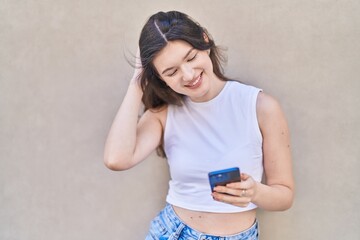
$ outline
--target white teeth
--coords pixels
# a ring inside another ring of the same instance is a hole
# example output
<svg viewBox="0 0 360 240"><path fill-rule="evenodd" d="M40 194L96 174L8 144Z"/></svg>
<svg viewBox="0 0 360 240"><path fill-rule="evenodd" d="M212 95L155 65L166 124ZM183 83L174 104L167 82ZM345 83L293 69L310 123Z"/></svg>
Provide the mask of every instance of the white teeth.
<svg viewBox="0 0 360 240"><path fill-rule="evenodd" d="M199 82L200 78L199 78L189 86L194 86L195 85Z"/></svg>
<svg viewBox="0 0 360 240"><path fill-rule="evenodd" d="M201 73L200 76L193 82L189 84L188 85L188 86L193 87L194 86L199 82L202 75Z"/></svg>

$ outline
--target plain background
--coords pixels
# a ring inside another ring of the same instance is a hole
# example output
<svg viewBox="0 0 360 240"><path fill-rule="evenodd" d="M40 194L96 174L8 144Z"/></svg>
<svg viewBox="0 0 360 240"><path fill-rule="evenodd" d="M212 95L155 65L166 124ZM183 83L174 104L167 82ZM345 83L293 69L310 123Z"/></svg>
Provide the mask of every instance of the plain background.
<svg viewBox="0 0 360 240"><path fill-rule="evenodd" d="M88 240L143 239L147 231L149 222L163 206L167 190L168 173L166 161L153 155L143 163L126 172L112 172L103 165L103 146L109 128L123 97L133 70L127 61L135 51L140 30L149 16L158 11L178 10L187 13L207 28L218 44L227 48L228 62L225 69L228 76L259 87L279 99L287 116L292 136L293 162L296 181L296 197L293 207L285 212L259 212L261 227L261 240L296 239L360 239L359 189L360 135L359 97L360 83L360 1L313 0L295 1L288 0L250 1L178 1L60 0L56 1L34 0L0 0L0 240Z"/></svg>

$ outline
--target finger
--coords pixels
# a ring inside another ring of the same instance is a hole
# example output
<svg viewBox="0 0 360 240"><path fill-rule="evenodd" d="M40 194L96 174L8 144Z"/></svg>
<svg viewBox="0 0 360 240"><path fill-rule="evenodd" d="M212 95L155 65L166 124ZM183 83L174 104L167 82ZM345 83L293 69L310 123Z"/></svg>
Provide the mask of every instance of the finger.
<svg viewBox="0 0 360 240"><path fill-rule="evenodd" d="M251 176L245 173L241 173L241 180L244 181L249 180L247 179L251 177Z"/></svg>
<svg viewBox="0 0 360 240"><path fill-rule="evenodd" d="M137 51L135 57L135 67L138 68L142 68L142 63L141 61L140 50L138 46Z"/></svg>
<svg viewBox="0 0 360 240"><path fill-rule="evenodd" d="M236 196L240 196L241 189L237 188L231 188L223 186L218 186L214 188L214 191L218 193L228 194L231 195Z"/></svg>
<svg viewBox="0 0 360 240"><path fill-rule="evenodd" d="M247 185L244 181L242 182L235 182L227 184L226 187L231 188L239 189L243 189L247 187L248 183Z"/></svg>
<svg viewBox="0 0 360 240"><path fill-rule="evenodd" d="M217 186L219 187L214 188L215 192L219 193L226 194L238 197L244 197L252 199L252 198L254 191L252 188L232 188L221 186Z"/></svg>
<svg viewBox="0 0 360 240"><path fill-rule="evenodd" d="M234 183L230 183L225 186L229 188L242 189L247 189L252 188L253 184L253 180L252 182L251 178L248 178L248 180Z"/></svg>
<svg viewBox="0 0 360 240"><path fill-rule="evenodd" d="M226 184L226 187L235 188L239 189L242 188L242 184L243 186L242 182L234 182Z"/></svg>
<svg viewBox="0 0 360 240"><path fill-rule="evenodd" d="M132 76L133 81L134 81L138 82L140 79L141 75L143 71L142 63L141 61L140 50L138 46L137 51L135 57L135 61L133 77Z"/></svg>
<svg viewBox="0 0 360 240"><path fill-rule="evenodd" d="M225 194L218 193L214 193L213 196L214 200L221 202L222 202L238 206L243 207L244 207L248 206L251 200L250 198L246 197L238 197Z"/></svg>

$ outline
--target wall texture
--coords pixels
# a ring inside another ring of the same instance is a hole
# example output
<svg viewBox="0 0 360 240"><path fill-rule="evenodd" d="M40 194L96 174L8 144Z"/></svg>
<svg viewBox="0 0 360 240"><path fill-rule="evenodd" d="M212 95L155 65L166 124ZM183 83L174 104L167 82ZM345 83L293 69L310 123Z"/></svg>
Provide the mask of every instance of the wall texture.
<svg viewBox="0 0 360 240"><path fill-rule="evenodd" d="M60 1L0 0L0 240L53 240L144 239L150 220L163 205L167 189L168 174L166 161L153 155L142 164L126 172L111 172L102 163L104 141L111 123L124 95L132 70L124 55L130 58L135 49L140 30L148 16L160 10L181 10L192 16L207 28L219 45L227 47L228 63L226 67L227 75L262 88L279 99L287 116L292 134L293 157L297 191L293 208L285 212L259 212L262 240L287 239L360 239L360 215L356 205L360 202L359 188L360 150L360 99L358 93L360 89L360 1L313 0L227 1L170 1L64 0Z"/></svg>

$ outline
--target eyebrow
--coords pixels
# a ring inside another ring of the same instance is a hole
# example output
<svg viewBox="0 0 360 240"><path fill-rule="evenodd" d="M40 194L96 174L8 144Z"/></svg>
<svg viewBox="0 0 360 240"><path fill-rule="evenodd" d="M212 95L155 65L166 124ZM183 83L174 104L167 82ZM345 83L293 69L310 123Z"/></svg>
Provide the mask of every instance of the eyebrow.
<svg viewBox="0 0 360 240"><path fill-rule="evenodd" d="M184 61L189 55L189 54L196 48L191 48L186 54L183 59ZM162 73L163 74L168 71L174 68L175 67L168 67L170 68L166 68Z"/></svg>

